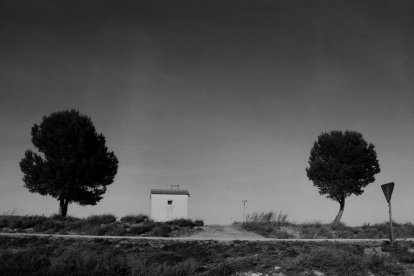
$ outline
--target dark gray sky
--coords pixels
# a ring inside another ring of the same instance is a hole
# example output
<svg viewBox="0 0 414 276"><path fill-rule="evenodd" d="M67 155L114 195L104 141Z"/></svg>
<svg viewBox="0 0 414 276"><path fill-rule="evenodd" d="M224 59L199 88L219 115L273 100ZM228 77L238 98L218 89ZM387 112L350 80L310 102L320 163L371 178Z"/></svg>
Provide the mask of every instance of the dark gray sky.
<svg viewBox="0 0 414 276"><path fill-rule="evenodd" d="M397 185L393 196L396 221L414 221L414 1L371 0L327 1L262 1L122 1L30 1L0 0L0 213L16 208L20 214L49 214L57 212L57 200L30 193L24 188L18 163L27 148L31 148L30 127L52 111L74 108L91 117L98 131L106 136L109 149L114 151L120 161L118 175L100 203L93 207L69 206L69 214L77 216L105 213L119 215L150 212L149 192L151 188L167 188L176 183L191 193L189 216L203 219L208 223L229 223L233 219L241 220L243 199L247 200L247 212L272 210L285 212L291 220L328 222L333 219L339 208L337 203L323 197L306 177L305 169L312 145L320 133L335 129L360 131L368 142L375 144L382 171L361 196L348 198L343 218L344 222L353 225L365 222L381 222L387 220L387 206L379 185L393 180Z"/></svg>

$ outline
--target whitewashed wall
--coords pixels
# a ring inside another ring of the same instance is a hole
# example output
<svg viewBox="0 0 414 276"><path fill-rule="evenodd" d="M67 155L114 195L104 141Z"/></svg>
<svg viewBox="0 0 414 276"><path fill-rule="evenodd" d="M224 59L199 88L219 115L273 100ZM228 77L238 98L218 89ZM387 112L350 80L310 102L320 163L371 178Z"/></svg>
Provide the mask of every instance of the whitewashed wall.
<svg viewBox="0 0 414 276"><path fill-rule="evenodd" d="M179 195L157 194L151 194L151 218L155 221L159 221L161 222L179 218L188 218L188 195ZM168 205L168 200L172 200L172 204Z"/></svg>

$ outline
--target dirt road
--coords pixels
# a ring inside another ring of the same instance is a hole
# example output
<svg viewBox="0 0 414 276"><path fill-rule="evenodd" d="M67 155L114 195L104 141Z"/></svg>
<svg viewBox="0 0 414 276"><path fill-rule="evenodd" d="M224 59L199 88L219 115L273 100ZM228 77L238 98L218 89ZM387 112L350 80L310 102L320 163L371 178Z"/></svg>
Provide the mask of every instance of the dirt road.
<svg viewBox="0 0 414 276"><path fill-rule="evenodd" d="M349 243L382 243L388 239L275 239L263 237L255 233L242 230L232 225L205 225L203 230L187 237L152 237L130 236L103 236L81 235L50 234L30 233L0 233L0 236L19 237L31 236L44 237L67 238L92 239L128 239L163 240L175 240L179 241L204 240L229 241L237 240L248 241L259 241L282 242L326 242ZM402 241L414 241L414 238L408 238L406 239L396 239Z"/></svg>
<svg viewBox="0 0 414 276"><path fill-rule="evenodd" d="M203 230L192 235L188 238L196 239L200 239L204 240L206 239L219 240L225 239L223 240L267 240L267 239L253 232L249 232L232 225L207 225L203 227Z"/></svg>

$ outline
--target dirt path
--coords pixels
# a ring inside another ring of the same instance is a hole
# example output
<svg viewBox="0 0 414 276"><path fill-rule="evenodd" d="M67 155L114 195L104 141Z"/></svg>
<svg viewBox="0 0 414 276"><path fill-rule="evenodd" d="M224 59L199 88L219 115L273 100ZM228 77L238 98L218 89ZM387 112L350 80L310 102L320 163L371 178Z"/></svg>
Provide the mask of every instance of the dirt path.
<svg viewBox="0 0 414 276"><path fill-rule="evenodd" d="M230 226L209 225L204 227L204 230L197 233L191 236L185 237L152 237L130 236L106 236L86 235L52 234L30 233L0 233L0 236L15 237L42 237L57 238L80 239L115 239L146 240L166 240L185 241L204 240L227 241L241 240L244 241L257 241L280 242L316 242L314 243L323 242L346 243L359 243L363 244L370 243L379 244L389 239L279 239L265 238L257 234L243 231ZM410 241L414 242L414 238L407 238L403 239L396 239L396 241Z"/></svg>
<svg viewBox="0 0 414 276"><path fill-rule="evenodd" d="M223 240L221 239L230 240L269 240L264 237L253 232L249 232L232 225L207 225L203 227L203 230L192 235L188 238L197 239L204 239Z"/></svg>

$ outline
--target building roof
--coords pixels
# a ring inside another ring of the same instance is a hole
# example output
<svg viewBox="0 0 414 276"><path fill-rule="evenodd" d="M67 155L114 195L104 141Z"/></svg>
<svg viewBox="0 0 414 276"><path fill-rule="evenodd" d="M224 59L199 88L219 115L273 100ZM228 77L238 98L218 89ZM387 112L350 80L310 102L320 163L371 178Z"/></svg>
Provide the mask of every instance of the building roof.
<svg viewBox="0 0 414 276"><path fill-rule="evenodd" d="M187 190L171 189L151 189L151 194L159 194L176 195L186 195L190 196L189 192Z"/></svg>

